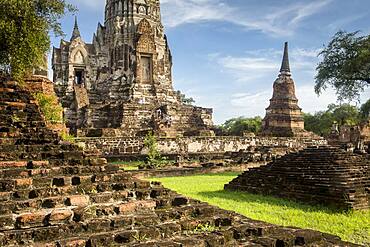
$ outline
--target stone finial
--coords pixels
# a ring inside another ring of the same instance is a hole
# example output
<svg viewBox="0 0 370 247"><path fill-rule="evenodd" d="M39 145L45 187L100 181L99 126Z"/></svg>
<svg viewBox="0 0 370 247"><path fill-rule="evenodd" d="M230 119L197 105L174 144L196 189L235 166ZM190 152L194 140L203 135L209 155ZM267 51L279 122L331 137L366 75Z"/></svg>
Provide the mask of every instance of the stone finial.
<svg viewBox="0 0 370 247"><path fill-rule="evenodd" d="M288 42L285 42L284 52L283 59L280 71L281 73L285 72L290 73L290 65L289 61L288 46Z"/></svg>
<svg viewBox="0 0 370 247"><path fill-rule="evenodd" d="M75 17L75 22L73 31L71 39L71 41L77 38L81 37L77 21L77 17Z"/></svg>

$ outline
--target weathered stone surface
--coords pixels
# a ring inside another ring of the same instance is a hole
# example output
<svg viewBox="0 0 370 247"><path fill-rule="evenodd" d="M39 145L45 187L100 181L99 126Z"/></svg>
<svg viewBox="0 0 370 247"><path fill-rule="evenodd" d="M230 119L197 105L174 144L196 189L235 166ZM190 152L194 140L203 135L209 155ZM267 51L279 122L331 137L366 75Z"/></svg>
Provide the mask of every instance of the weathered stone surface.
<svg viewBox="0 0 370 247"><path fill-rule="evenodd" d="M327 138L330 145L341 146L350 149L354 150L357 152L367 153L370 154L370 120L366 121L368 122L364 122L357 126L341 126L339 129L337 124L333 124L331 132Z"/></svg>
<svg viewBox="0 0 370 247"><path fill-rule="evenodd" d="M369 197L370 175L370 162L369 155L358 155L333 147L311 147L295 153L289 154L265 166L250 169L225 186L225 189L247 191L253 193L258 193L272 195L316 204L318 203L332 206L344 209L367 209L370 205Z"/></svg>
<svg viewBox="0 0 370 247"><path fill-rule="evenodd" d="M49 216L48 221L51 224L69 222L72 218L73 214L72 210L68 209L56 209L52 211Z"/></svg>
<svg viewBox="0 0 370 247"><path fill-rule="evenodd" d="M299 150L309 146L317 146L326 145L327 141L320 137L282 138L258 137L183 137L181 138L168 138L158 139L157 149L165 156L175 157L181 154L185 154L190 157L199 157L203 156L210 157L234 158L235 154L241 152L243 158L245 162L258 161L247 158L248 154L256 156L259 154L260 159L264 156L278 156L283 155L293 150ZM140 137L113 137L107 138L80 138L75 141L83 143L86 151L99 150L107 158L119 158L121 159L145 156L148 150L144 146L144 138Z"/></svg>
<svg viewBox="0 0 370 247"><path fill-rule="evenodd" d="M89 198L88 196L80 195L75 195L77 196L72 196L68 197L66 201L66 205L70 206L85 207L89 204Z"/></svg>

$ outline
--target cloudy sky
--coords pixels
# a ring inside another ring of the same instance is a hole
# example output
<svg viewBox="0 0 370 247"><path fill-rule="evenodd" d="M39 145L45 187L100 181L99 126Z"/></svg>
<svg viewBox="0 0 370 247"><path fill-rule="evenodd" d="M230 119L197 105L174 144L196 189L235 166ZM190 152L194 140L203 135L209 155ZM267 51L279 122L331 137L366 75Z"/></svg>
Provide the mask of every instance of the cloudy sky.
<svg viewBox="0 0 370 247"><path fill-rule="evenodd" d="M263 116L272 94L272 85L278 74L280 66L284 41L289 41L292 74L296 84L299 104L305 112L313 112L326 109L326 105L337 102L335 93L329 90L318 98L313 91L314 84L315 68L319 60L317 55L320 50L338 30L354 31L361 30L363 34L370 34L370 0L213 0L162 0L162 16L168 37L174 60L174 88L195 99L197 105L214 108L214 123L221 123L230 118L241 116L252 117L258 115ZM98 22L103 22L105 0L74 0L73 4L77 5L80 30L85 41L90 43ZM62 20L63 29L69 40L72 30L74 17L68 16ZM363 102L370 97L370 88L361 95ZM59 46L59 38L53 38L53 46Z"/></svg>

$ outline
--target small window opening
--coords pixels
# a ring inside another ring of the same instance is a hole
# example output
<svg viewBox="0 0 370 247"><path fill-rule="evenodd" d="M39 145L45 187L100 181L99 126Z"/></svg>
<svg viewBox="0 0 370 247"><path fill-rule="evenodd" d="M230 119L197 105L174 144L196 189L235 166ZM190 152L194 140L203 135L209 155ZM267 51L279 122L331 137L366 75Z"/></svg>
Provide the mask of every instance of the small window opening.
<svg viewBox="0 0 370 247"><path fill-rule="evenodd" d="M84 74L82 70L76 70L75 73L75 83L78 85L82 85L84 82Z"/></svg>

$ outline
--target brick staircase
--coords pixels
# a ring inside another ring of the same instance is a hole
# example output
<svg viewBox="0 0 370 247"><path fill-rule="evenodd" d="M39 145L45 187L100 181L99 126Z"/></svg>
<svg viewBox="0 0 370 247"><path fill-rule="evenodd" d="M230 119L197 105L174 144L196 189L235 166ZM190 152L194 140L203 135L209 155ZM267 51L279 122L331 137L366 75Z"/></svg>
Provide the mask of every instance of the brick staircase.
<svg viewBox="0 0 370 247"><path fill-rule="evenodd" d="M106 160L84 152L74 145L62 141L55 132L48 129L31 94L14 83L0 80L0 246L143 246L175 246L179 247L214 246L356 246L343 242L337 237L315 231L281 227L261 222L251 220L235 213L222 210L204 203L186 198L162 187L159 183L135 179L115 165L107 164ZM213 232L199 227L200 224L215 227Z"/></svg>
<svg viewBox="0 0 370 247"><path fill-rule="evenodd" d="M225 189L245 191L276 196L316 204L318 203L344 209L365 209L369 208L370 198L370 162L369 155L357 155L334 147L324 146L322 147L311 147L295 153L289 154L265 166L251 169L245 172L225 186Z"/></svg>

